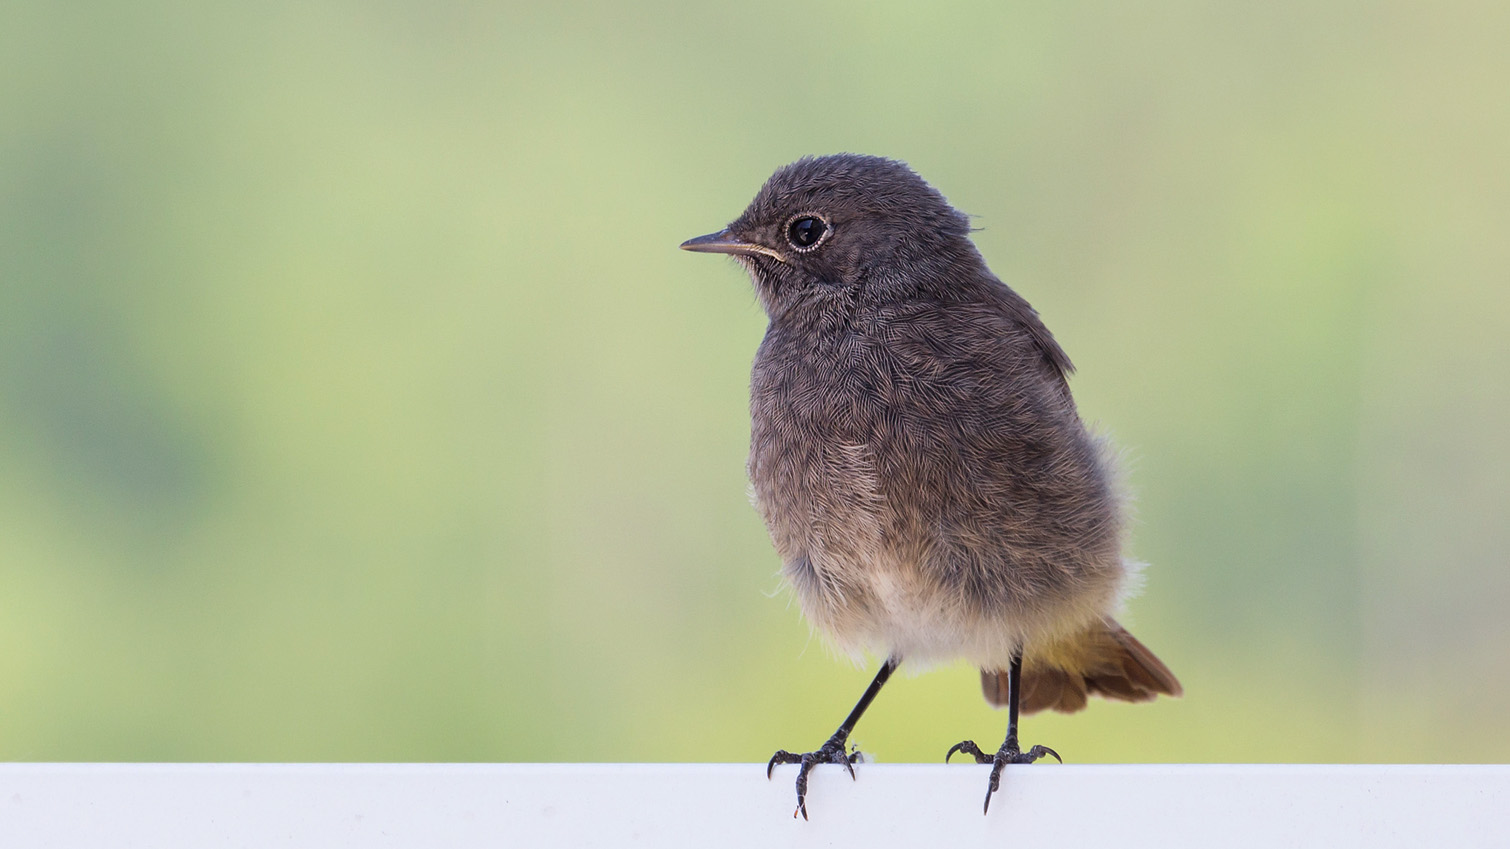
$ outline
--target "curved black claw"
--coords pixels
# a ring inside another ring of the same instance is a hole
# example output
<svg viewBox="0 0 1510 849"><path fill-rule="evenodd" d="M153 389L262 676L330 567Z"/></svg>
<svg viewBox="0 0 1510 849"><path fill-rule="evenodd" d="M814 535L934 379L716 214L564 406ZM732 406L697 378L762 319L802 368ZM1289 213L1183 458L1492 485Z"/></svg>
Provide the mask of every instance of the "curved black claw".
<svg viewBox="0 0 1510 849"><path fill-rule="evenodd" d="M993 757L984 753L974 741L966 740L952 746L946 754L946 763L948 763L954 754L961 753L973 756L977 764L992 763Z"/></svg>
<svg viewBox="0 0 1510 849"><path fill-rule="evenodd" d="M1015 744L1010 746L1004 745L993 758L987 759L994 765L990 775L988 790L983 805L983 814L988 813L992 796L999 786L1002 769L1007 764L1030 764L1047 755L1052 756L1062 764L1062 758L1051 748L1037 744L1026 752L1020 752ZM977 755L977 763L988 762Z"/></svg>
<svg viewBox="0 0 1510 849"><path fill-rule="evenodd" d="M855 778L853 764L861 759L861 754L856 748L846 755L844 748L844 741L831 739L818 750L802 754L797 754L779 749L772 757L768 764L767 775L770 779L775 764L800 764L799 774L796 780L797 808L794 812L794 818L800 814L804 820L808 819L805 801L809 773L813 767L821 763L842 764L849 773L851 778Z"/></svg>

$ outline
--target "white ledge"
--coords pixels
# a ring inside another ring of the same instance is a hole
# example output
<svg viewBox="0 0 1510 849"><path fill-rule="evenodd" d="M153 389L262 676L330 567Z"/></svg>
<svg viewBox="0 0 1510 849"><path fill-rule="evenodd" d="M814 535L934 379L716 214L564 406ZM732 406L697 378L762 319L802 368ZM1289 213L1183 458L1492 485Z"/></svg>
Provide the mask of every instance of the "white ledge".
<svg viewBox="0 0 1510 849"><path fill-rule="evenodd" d="M0 847L262 846L369 847L693 846L697 847L850 846L1062 846L1171 847L1510 846L1510 766L1148 765L1009 766L987 817L981 814L988 767L972 764L934 765L859 764L857 782L832 765L814 771L808 797L811 821L793 820L795 766L780 766L769 783L760 764L570 764L0 764Z"/></svg>

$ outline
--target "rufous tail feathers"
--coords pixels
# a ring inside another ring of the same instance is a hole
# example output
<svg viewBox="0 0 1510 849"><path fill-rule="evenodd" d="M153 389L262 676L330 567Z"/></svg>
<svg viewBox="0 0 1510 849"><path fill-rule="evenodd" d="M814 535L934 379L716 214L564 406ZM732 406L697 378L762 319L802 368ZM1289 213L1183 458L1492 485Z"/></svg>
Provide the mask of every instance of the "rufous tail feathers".
<svg viewBox="0 0 1510 849"><path fill-rule="evenodd" d="M1090 694L1131 702L1148 701L1158 695L1181 696L1183 690L1175 676L1150 650L1113 620L1107 619L1072 639L1040 647L1029 646L1024 658L1019 708L1025 715L1046 709L1069 713L1084 709ZM981 670L982 690L988 702L997 707L1006 706L1008 694L1008 673L1004 670Z"/></svg>

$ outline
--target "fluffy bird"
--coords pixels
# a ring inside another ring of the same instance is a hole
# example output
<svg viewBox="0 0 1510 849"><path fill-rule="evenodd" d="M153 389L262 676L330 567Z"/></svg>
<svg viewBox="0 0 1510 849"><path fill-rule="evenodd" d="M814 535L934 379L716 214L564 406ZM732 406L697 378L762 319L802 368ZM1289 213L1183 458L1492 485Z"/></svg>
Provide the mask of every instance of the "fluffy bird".
<svg viewBox="0 0 1510 849"><path fill-rule="evenodd" d="M1112 617L1136 578L1136 565L1123 556L1126 523L1110 448L1081 422L1067 382L1073 364L1028 302L994 276L970 239L969 219L904 163L879 157L843 154L801 159L774 172L745 211L723 230L682 243L682 249L731 255L746 269L770 322L752 369L750 475L757 504L804 616L842 652L887 658L854 709L822 747L807 753L776 752L768 765L798 764L796 812L805 817L808 774L818 763L842 764L852 775L860 753L845 749L856 722L903 660L926 663L965 659L979 668L986 700L1008 709L1007 738L993 755L967 740L949 749L993 765L983 810L988 810L1004 765L1060 756L1045 746L1019 746L1018 712L1081 710L1092 694L1129 702L1182 693L1171 671Z"/></svg>

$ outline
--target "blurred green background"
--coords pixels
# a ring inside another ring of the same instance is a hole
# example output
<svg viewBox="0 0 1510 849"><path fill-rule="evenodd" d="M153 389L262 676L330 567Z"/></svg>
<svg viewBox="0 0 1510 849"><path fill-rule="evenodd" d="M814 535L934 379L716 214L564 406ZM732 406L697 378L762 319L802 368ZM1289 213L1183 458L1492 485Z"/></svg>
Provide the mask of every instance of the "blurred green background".
<svg viewBox="0 0 1510 849"><path fill-rule="evenodd" d="M1153 565L1125 620L1184 680L1186 698L1028 719L1024 741L1050 743L1072 761L1505 761L1510 753L1510 119L1510 5L1499 2L817 4L330 2L77 4L7 0L0 42L0 760L765 760L774 748L812 748L829 735L873 673L832 657L779 587L777 561L745 496L746 379L765 320L735 264L675 249L736 216L773 168L804 154L854 150L906 159L977 222L977 243L996 271L1035 304L1076 362L1081 409L1127 448L1139 506L1133 553ZM1006 717L984 705L973 670L954 666L892 683L855 736L880 761L935 761L958 739L999 740Z"/></svg>

